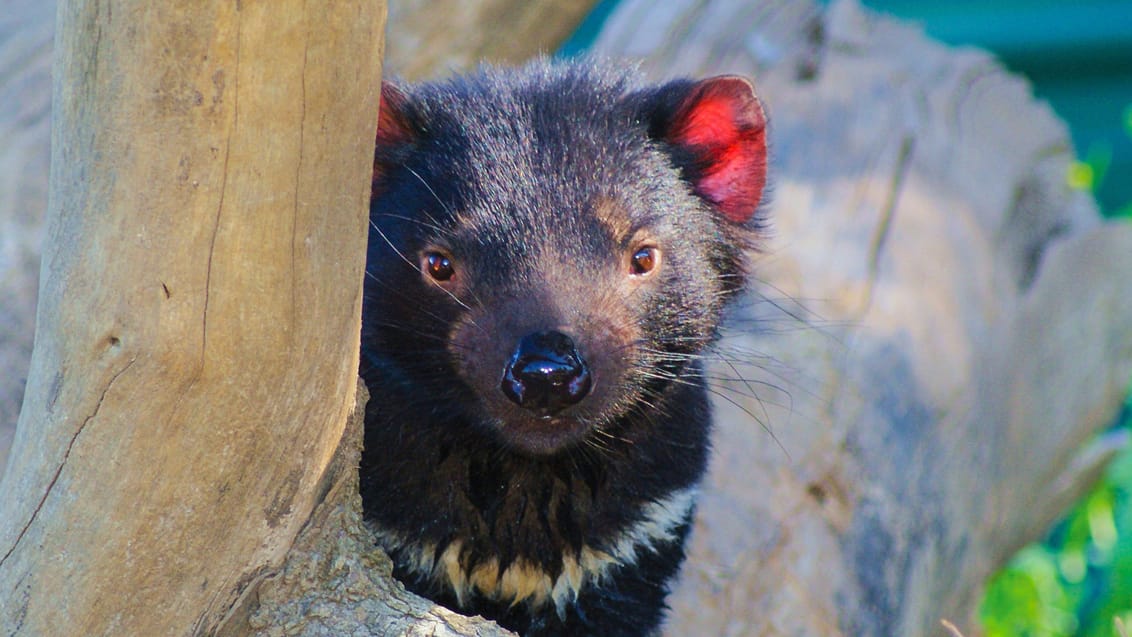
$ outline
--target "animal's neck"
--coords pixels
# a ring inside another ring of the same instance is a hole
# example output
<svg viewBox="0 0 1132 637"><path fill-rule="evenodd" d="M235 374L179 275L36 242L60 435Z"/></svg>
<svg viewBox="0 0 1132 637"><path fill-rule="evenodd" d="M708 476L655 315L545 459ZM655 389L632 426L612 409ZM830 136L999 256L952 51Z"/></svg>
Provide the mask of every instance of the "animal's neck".
<svg viewBox="0 0 1132 637"><path fill-rule="evenodd" d="M385 424L367 427L362 490L368 520L397 565L397 576L420 592L450 594L460 607L472 595L496 601L565 605L589 582L602 579L611 569L634 562L640 552L669 541L690 516L695 484L707 460L707 428L688 424L708 421L706 391L695 385L674 385L649 412L626 415L643 421L611 424L610 430L645 431L649 434L634 440L616 437L601 447L583 446L548 458L517 455L464 423L430 421L433 430L423 430L420 422L386 410L396 397L380 395L373 399L366 420Z"/></svg>

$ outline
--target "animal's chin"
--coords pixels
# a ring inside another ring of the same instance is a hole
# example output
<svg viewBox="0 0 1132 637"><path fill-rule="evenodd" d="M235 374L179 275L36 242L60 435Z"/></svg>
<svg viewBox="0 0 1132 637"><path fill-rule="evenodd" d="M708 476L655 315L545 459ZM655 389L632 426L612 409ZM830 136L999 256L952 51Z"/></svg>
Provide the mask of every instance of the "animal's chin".
<svg viewBox="0 0 1132 637"><path fill-rule="evenodd" d="M540 416L533 413L501 420L496 426L496 431L509 448L526 455L547 456L555 454L584 443L585 439L593 429L592 425L575 417L554 415Z"/></svg>

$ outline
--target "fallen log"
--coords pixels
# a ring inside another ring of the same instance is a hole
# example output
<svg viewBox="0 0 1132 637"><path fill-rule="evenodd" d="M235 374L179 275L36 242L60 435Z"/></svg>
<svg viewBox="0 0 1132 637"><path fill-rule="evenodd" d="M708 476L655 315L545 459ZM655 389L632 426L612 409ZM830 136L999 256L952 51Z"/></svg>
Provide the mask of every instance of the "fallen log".
<svg viewBox="0 0 1132 637"><path fill-rule="evenodd" d="M1120 438L1094 437L1115 418L1132 373L1132 225L1102 221L1087 194L1069 189L1065 176L1073 156L1064 123L983 51L951 49L927 40L917 29L867 13L853 2L837 2L827 11L798 2L675 1L662 12L645 0L624 0L610 16L592 48L603 56L640 58L653 77L731 72L752 76L770 111L773 185L772 231L757 267L758 284L719 350L716 454L669 628L673 635L946 635L939 621L948 618L971 636L984 580L1023 544L1036 538L1092 481Z"/></svg>
<svg viewBox="0 0 1132 637"><path fill-rule="evenodd" d="M158 635L214 633L264 574L278 567L320 497L317 488L338 445L354 403L367 216L385 12L383 2L343 2L329 8L284 0L268 3L203 2L188 11L169 2L60 2L57 39L51 180L34 352L13 447L0 490L0 634Z"/></svg>
<svg viewBox="0 0 1132 637"><path fill-rule="evenodd" d="M735 313L713 368L719 421L712 474L701 501L691 556L675 596L668 634L773 635L943 635L942 618L975 635L972 614L983 580L1020 545L1038 535L1089 483L1120 440L1094 436L1114 417L1132 369L1132 301L1120 273L1132 270L1132 229L1101 220L1087 195L1068 189L1063 176L1072 155L1063 124L983 52L942 48L915 30L841 2L826 11L805 2L676 1L664 4L624 0L608 18L592 49L603 56L642 58L651 77L732 72L753 76L772 117L773 224L746 307ZM290 551L291 562L258 579L257 602L234 606L223 634L333 634L342 624L314 624L293 601L346 575L382 570L381 559L340 538L337 529L352 529L348 461L328 462L312 493L324 498ZM394 629L404 635L444 626L440 634L492 634L492 627L455 618L427 605L400 607L418 626ZM442 72L468 62L437 54ZM304 577L311 586L271 597ZM327 551L345 562L317 562ZM338 587L353 596L365 588Z"/></svg>

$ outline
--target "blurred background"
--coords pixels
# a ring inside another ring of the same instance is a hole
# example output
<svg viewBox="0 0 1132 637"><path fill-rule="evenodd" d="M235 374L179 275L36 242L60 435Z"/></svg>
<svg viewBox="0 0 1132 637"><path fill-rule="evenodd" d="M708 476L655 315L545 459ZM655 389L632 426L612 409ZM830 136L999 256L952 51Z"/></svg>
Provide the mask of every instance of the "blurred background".
<svg viewBox="0 0 1132 637"><path fill-rule="evenodd" d="M924 0L861 0L866 7L919 23L928 35L952 45L980 47L992 51L1011 70L1030 79L1035 95L1047 101L1069 125L1078 160L1064 177L1073 187L1093 193L1105 215L1132 217L1132 0L1022 0L929 2ZM1113 618L1119 618L1132 627L1132 452L1126 451L1114 461L1096 487L1046 533L1044 541L1025 547L992 581L982 604L981 619L987 636L1114 636ZM46 125L48 88L13 84L6 103L21 106L11 111L13 119L26 120L41 115L38 135ZM601 0L562 48L564 55L585 50L616 5L618 0ZM15 311L15 299L7 295L0 303L0 344L31 333L32 313ZM8 13L7 0L0 0L0 36L41 41L46 51L52 38L50 29L27 30L24 22ZM46 175L45 157L10 172L27 188L29 174ZM1112 426L1127 433L1132 430L1132 400L1127 400L1122 414ZM10 431L0 416L0 458L4 456ZM31 243L10 235L0 238L0 246ZM18 93L43 98L37 102L19 102L12 97ZM35 10L51 11L49 4L23 3ZM24 286L30 299L34 289L34 276ZM32 62L46 68L49 59L43 55ZM23 358L31 352L29 343L19 352ZM12 252L20 259L33 259L30 254ZM46 83L46 72L31 77ZM3 140L13 145L24 138Z"/></svg>
<svg viewBox="0 0 1132 637"><path fill-rule="evenodd" d="M1065 177L1072 186L1093 193L1104 215L1132 217L1132 0L1022 0L929 2L922 0L862 0L863 6L919 24L931 37L955 46L976 46L993 52L1010 70L1028 78L1037 97L1047 101L1069 125L1078 160ZM1113 620L1120 617L1132 635L1132 451L1127 450L1113 462L1096 488L1048 532L1044 541L1027 546L991 581L980 612L985 634L996 637L1059 636L1104 637L1117 635ZM583 53L618 1L602 0L562 49L563 54ZM1132 394L1113 427L1132 431Z"/></svg>
<svg viewBox="0 0 1132 637"><path fill-rule="evenodd" d="M1070 126L1078 161L1066 177L1072 186L1093 192L1102 211L1109 216L1132 216L1132 2L1125 0L1088 0L1081 2L1034 0L924 2L917 0L866 0L863 4L877 10L920 23L930 36L950 44L978 46L992 51L1009 69L1030 79L1036 96L1047 101ZM980 615L988 636L1113 636L1115 616L1132 628L1132 453L1126 450L1109 468L1100 484L1047 533L1046 541L1028 546L991 582ZM1132 428L1132 399L1113 427Z"/></svg>

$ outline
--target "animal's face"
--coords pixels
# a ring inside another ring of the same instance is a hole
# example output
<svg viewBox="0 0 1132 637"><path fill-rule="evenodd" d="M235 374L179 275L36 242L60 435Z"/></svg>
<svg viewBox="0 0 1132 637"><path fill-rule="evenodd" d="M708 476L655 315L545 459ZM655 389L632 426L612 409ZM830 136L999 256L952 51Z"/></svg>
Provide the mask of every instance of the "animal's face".
<svg viewBox="0 0 1132 637"><path fill-rule="evenodd" d="M680 382L685 364L713 339L724 299L741 277L742 225L748 221L761 195L764 145L761 113L747 84L729 78L707 83L671 85L667 90L628 92L616 81L593 86L564 74L557 82L532 86L461 84L459 93L436 90L408 97L389 85L384 92L373 202L364 347L380 349L392 367L436 393L435 400L461 406L463 419L525 454L548 454L584 441L601 447L604 437L648 435L643 431L614 430L610 425L630 410L654 403L670 382ZM757 189L728 173L756 167Z"/></svg>

